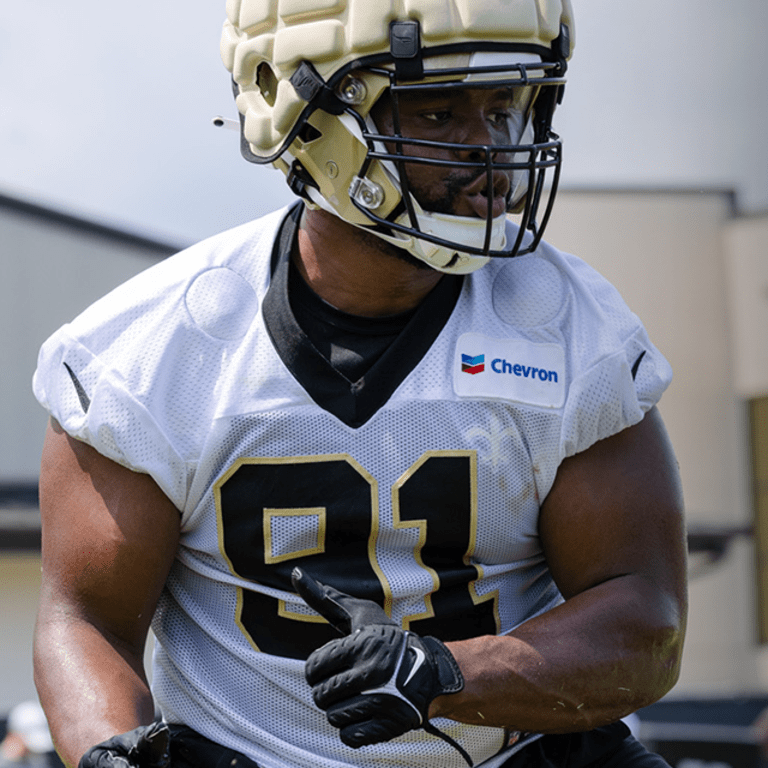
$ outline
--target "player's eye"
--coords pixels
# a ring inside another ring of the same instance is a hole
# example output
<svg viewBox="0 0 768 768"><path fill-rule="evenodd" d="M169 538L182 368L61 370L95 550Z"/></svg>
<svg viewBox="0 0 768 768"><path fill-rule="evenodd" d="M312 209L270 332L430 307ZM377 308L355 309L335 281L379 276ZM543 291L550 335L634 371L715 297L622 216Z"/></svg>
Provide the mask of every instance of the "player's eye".
<svg viewBox="0 0 768 768"><path fill-rule="evenodd" d="M422 118L431 122L444 122L450 119L452 115L451 109L433 109L435 110L425 111L420 114Z"/></svg>
<svg viewBox="0 0 768 768"><path fill-rule="evenodd" d="M508 109L502 109L496 110L490 113L489 118L490 122L499 127L505 127L512 116L512 108Z"/></svg>

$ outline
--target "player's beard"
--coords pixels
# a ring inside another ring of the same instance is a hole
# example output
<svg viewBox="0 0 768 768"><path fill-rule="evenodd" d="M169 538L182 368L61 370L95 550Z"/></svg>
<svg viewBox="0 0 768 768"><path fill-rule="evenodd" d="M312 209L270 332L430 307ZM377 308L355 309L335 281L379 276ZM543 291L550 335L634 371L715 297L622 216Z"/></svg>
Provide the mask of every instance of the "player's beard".
<svg viewBox="0 0 768 768"><path fill-rule="evenodd" d="M424 210L429 212L450 215L456 215L458 197L464 192L465 188L477 180L479 176L484 175L485 171L473 172L463 172L459 170L454 170L446 176L437 192L433 192L429 187L420 188L417 184L409 184L411 192Z"/></svg>
<svg viewBox="0 0 768 768"><path fill-rule="evenodd" d="M406 250L363 229L360 233L365 246L375 250L383 255L397 259L421 270L433 270L432 266L414 256Z"/></svg>

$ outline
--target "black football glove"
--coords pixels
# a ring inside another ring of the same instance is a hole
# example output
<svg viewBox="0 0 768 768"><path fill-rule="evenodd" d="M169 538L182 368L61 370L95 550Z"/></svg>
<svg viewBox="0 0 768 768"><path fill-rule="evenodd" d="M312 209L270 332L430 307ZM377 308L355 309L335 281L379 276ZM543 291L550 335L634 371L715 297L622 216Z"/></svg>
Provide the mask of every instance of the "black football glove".
<svg viewBox="0 0 768 768"><path fill-rule="evenodd" d="M78 768L167 768L170 764L170 734L168 726L160 721L147 726L142 726L123 734L117 735L89 749L80 760Z"/></svg>
<svg viewBox="0 0 768 768"><path fill-rule="evenodd" d="M422 637L402 629L389 618L380 606L372 601L353 597L319 582L297 567L291 574L294 587L307 604L325 618L345 636L329 642L311 654L306 663L305 674L317 706L325 711L330 724L339 729L342 742L354 748L389 740L417 728L422 727L448 741L468 759L466 753L452 740L428 724L429 703L438 696L461 691L465 683L455 659L442 642L432 637Z"/></svg>

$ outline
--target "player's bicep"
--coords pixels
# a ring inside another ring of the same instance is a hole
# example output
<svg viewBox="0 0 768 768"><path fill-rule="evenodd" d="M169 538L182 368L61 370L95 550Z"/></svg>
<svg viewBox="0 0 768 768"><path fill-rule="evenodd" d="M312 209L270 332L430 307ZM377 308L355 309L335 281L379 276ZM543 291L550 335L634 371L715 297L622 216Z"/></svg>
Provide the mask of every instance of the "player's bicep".
<svg viewBox="0 0 768 768"><path fill-rule="evenodd" d="M685 600L686 552L681 486L676 461L660 416L654 407L639 424L597 443L582 453L564 460L552 490L543 504L540 521L540 532L547 560L556 583L566 599L612 579L627 576L638 576L655 589L682 604Z"/></svg>
<svg viewBox="0 0 768 768"><path fill-rule="evenodd" d="M177 510L149 476L133 472L106 458L89 446L68 436L53 420L46 434L41 467L40 491L43 579L41 598L41 621L66 617L88 621L108 633L131 645L142 645L155 606L171 565L178 542L180 516Z"/></svg>

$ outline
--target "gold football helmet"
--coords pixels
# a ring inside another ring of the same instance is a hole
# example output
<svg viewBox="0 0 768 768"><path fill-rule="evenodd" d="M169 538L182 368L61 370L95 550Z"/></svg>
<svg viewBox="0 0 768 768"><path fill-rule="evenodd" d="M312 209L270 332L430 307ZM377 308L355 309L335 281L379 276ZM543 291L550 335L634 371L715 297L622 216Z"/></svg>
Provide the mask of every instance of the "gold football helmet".
<svg viewBox="0 0 768 768"><path fill-rule="evenodd" d="M569 0L261 0L228 0L221 45L222 58L232 77L241 128L241 149L248 161L273 165L285 173L290 187L312 206L322 208L400 247L439 270L456 273L472 272L493 257L513 256L536 249L551 210L561 165L561 144L551 127L553 112L563 95L565 69L573 47L573 18ZM448 89L503 89L512 94L506 116L506 143L460 145L425 141L400 130L397 103L427 90ZM484 176L488 210L481 216L456 216L450 211L425 209L412 191L412 180L425 165L459 167L467 178ZM384 134L371 117L371 109L385 93L392 102L392 130ZM491 190L500 173L505 175L506 213L494 215ZM507 227L507 213L518 216L518 229Z"/></svg>

